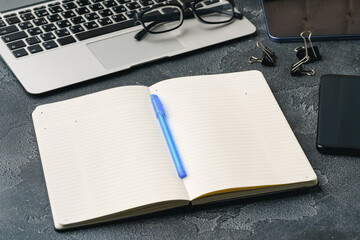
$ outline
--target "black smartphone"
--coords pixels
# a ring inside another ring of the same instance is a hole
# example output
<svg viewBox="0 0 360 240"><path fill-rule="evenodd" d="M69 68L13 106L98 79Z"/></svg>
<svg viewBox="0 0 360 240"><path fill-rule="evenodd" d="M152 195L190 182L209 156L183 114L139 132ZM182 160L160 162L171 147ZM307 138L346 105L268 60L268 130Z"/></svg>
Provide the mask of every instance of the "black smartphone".
<svg viewBox="0 0 360 240"><path fill-rule="evenodd" d="M268 34L271 40L277 42L303 41L299 34L304 31L312 31L312 40L356 39L360 39L360 0L347 1L343 0L261 0L266 19Z"/></svg>
<svg viewBox="0 0 360 240"><path fill-rule="evenodd" d="M324 153L352 155L360 155L360 76L333 75L323 75L320 79L319 102L318 118L317 141L317 146L318 150Z"/></svg>

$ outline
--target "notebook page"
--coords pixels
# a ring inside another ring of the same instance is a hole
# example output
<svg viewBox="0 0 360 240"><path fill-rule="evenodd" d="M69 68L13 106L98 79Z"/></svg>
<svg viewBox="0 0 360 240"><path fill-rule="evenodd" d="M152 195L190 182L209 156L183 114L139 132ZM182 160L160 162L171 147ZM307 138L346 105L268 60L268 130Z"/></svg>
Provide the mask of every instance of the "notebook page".
<svg viewBox="0 0 360 240"><path fill-rule="evenodd" d="M177 199L189 199L183 183L177 176L159 126L151 105L149 89L144 86L132 86L112 89L61 102L40 106L33 112L33 119L54 220L57 228L81 221L95 218L148 204Z"/></svg>
<svg viewBox="0 0 360 240"><path fill-rule="evenodd" d="M311 181L316 185L316 176L294 135L291 130L262 74L257 71L244 72L227 74L190 77L170 80L157 83L150 88L150 92L158 94L163 103L169 125L188 176L183 179L191 200L207 193L225 189L286 184Z"/></svg>

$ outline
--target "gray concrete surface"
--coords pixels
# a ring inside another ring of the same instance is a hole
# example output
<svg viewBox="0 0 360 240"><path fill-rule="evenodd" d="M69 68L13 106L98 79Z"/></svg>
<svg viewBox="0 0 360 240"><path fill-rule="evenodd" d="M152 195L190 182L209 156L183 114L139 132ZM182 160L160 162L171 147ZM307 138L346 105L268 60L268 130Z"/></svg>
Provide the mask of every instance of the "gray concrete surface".
<svg viewBox="0 0 360 240"><path fill-rule="evenodd" d="M111 239L360 239L360 188L360 157L325 156L318 153L315 146L317 118L319 79L322 74L332 73L360 75L360 41L332 41L316 43L323 56L323 60L312 64L316 72L314 77L292 78L289 73L290 65L297 60L293 51L300 43L271 43L267 37L263 13L257 0L236 1L237 5L258 29L255 35L166 60L148 64L130 71L122 72L74 86L38 96L27 94L4 63L0 59L0 238L5 240L14 239ZM31 117L31 113L38 105L66 99L118 86L134 84L150 85L158 81L181 76L242 71L256 69L263 72L279 104L319 178L319 186L314 188L254 198L239 200L233 202L190 209L180 209L164 213L59 233L54 231L51 213ZM258 64L248 64L247 59L250 55L259 56L259 51L254 44L259 40L276 52L278 59L277 68L266 68Z"/></svg>

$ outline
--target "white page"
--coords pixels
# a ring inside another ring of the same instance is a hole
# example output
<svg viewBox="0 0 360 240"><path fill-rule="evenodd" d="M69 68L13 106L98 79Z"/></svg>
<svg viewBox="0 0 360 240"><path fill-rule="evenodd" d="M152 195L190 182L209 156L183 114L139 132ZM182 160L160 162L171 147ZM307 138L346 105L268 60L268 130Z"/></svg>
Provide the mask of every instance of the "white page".
<svg viewBox="0 0 360 240"><path fill-rule="evenodd" d="M155 115L152 108L149 89L144 86L132 86L112 89L62 102L40 106L33 112L33 118L54 220L56 228L61 228L65 225L87 220L152 203L179 199L189 200L184 184L178 177Z"/></svg>
<svg viewBox="0 0 360 240"><path fill-rule="evenodd" d="M168 122L188 176L184 180L189 196L193 199L207 193L224 189L297 183L298 182L310 182L310 186L316 184L316 176L313 170L291 130L262 74L257 71L244 72L227 74L191 77L169 80L158 83L150 87L151 93L159 96L164 106Z"/></svg>

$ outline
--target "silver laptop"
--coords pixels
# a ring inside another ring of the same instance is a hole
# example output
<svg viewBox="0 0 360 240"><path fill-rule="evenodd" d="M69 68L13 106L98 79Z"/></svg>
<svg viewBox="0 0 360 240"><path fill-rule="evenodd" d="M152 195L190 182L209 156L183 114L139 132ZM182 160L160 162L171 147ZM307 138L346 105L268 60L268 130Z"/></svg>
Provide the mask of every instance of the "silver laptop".
<svg viewBox="0 0 360 240"><path fill-rule="evenodd" d="M0 55L27 91L33 94L38 94L126 69L148 62L169 57L247 35L254 33L256 29L245 17L235 20L227 25L203 24L194 18L184 20L183 25L175 30L159 34L147 34L141 41L137 41L133 36L143 28L141 25L135 25L133 20L134 14L143 8L159 3L164 0L67 0L55 1L27 0L18 1L0 0Z"/></svg>

